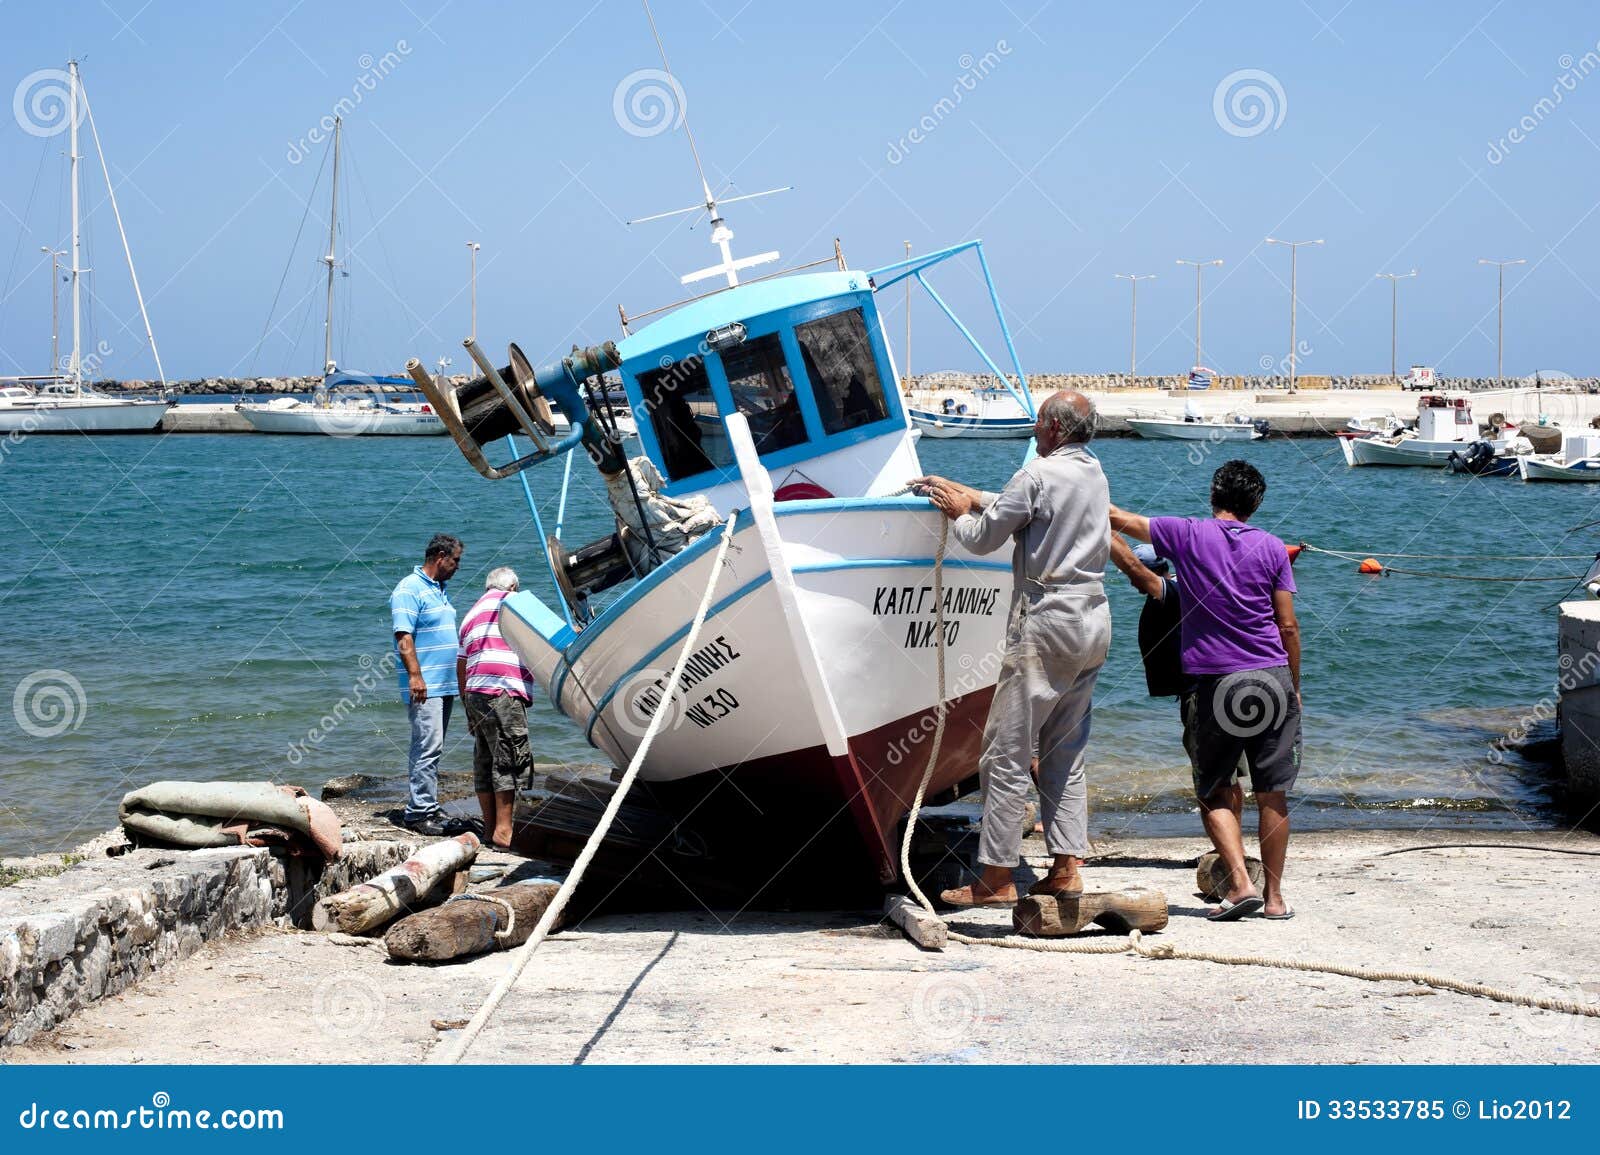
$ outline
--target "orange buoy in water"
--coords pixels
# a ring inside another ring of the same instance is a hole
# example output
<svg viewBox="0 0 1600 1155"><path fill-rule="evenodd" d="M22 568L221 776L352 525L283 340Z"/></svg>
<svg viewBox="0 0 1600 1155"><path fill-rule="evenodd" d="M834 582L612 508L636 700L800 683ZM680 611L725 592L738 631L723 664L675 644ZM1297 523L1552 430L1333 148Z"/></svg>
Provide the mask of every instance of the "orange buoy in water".
<svg viewBox="0 0 1600 1155"><path fill-rule="evenodd" d="M1299 544L1285 545L1288 556L1291 566L1297 560L1305 547Z"/></svg>
<svg viewBox="0 0 1600 1155"><path fill-rule="evenodd" d="M1369 557L1361 561L1358 566L1358 573L1378 575L1385 573L1385 568L1378 560Z"/></svg>

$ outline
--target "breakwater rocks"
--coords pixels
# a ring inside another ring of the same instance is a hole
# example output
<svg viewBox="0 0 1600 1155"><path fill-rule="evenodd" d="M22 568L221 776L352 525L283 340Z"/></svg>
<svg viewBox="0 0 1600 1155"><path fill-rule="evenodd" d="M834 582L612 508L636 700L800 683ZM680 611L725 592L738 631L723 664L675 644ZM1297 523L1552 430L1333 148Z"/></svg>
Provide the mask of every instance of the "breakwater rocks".
<svg viewBox="0 0 1600 1155"><path fill-rule="evenodd" d="M1074 374L1030 373L1028 382L1034 394L1045 394L1065 389L1096 393L1128 389L1151 390L1185 390L1187 375ZM1436 377L1432 390L1439 391L1482 391L1539 388L1554 392L1600 393L1600 377L1579 377L1543 375L1538 378ZM1401 389L1402 380L1384 375L1325 375L1298 374L1295 387L1301 391ZM993 386L994 376L945 371L912 376L912 389L932 391ZM1288 375L1238 375L1218 377L1213 389L1268 392L1288 390Z"/></svg>
<svg viewBox="0 0 1600 1155"><path fill-rule="evenodd" d="M51 877L32 876L0 888L0 1045L14 1045L56 1025L92 1003L125 990L159 968L183 958L230 931L308 924L310 908L317 900L355 885L406 859L417 847L414 841L346 842L340 859L322 867L266 849L245 847L190 851L143 849L115 858L90 859Z"/></svg>
<svg viewBox="0 0 1600 1155"><path fill-rule="evenodd" d="M298 377L274 377L242 378L220 377L167 382L167 392L172 395L233 397L241 395L310 394L321 385L322 378L311 376ZM160 390L160 382L144 380L104 380L91 383L96 390L107 393L153 394ZM386 385L373 382L362 384L359 378L352 385L372 392L409 393L417 391L410 385ZM470 379L465 375L446 378L450 384L464 384Z"/></svg>

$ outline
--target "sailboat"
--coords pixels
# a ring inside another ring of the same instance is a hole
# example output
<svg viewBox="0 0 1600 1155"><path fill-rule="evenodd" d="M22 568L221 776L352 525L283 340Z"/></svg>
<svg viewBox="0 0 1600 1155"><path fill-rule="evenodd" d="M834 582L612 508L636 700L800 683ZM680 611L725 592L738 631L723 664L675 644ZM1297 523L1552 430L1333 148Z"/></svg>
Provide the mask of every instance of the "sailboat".
<svg viewBox="0 0 1600 1155"><path fill-rule="evenodd" d="M334 292L337 260L340 157L342 118L335 117L332 144L332 189L327 253L321 258L327 273L323 378L310 400L279 396L268 401L239 401L235 407L258 433L328 435L342 437L362 435L444 435L446 428L428 405L394 399L390 395L395 386L409 389L412 381L404 377L367 375L339 369L333 357Z"/></svg>
<svg viewBox="0 0 1600 1155"><path fill-rule="evenodd" d="M878 302L883 293L910 278L923 288L1030 417L1034 407L980 242L973 240L875 268L852 268L836 240L832 256L745 280L739 274L780 254L735 258L723 205L712 192L684 120L700 178L701 202L679 213L705 214L720 261L680 279L726 284L645 314L621 313L623 334L536 368L514 343L500 368L470 339L464 343L482 375L456 387L437 382L415 357L406 365L472 466L494 480L565 458L564 510L574 461L603 478L616 531L576 547L544 532L527 486L553 598L525 589L506 598L500 627L558 711L618 767L633 757L653 716L669 711L639 771L649 802L675 820L675 845L734 862L753 900L784 881L845 877L872 890L898 876L897 835L928 764L931 734L943 709L947 726L927 791L934 805L974 789L982 734L1003 653L1011 583L1009 561L972 554L943 533L943 514L906 484L923 472ZM931 268L963 256L977 261L1013 371L1004 373L928 281ZM637 423L642 454L629 459L600 399L605 375L615 373ZM709 611L679 686L667 683L705 591L714 582ZM554 401L571 421L558 438L541 413ZM715 566L722 529L731 516L735 525L726 566ZM936 564L942 552L942 606L935 604Z"/></svg>
<svg viewBox="0 0 1600 1155"><path fill-rule="evenodd" d="M146 331L155 360L163 395L166 383L106 163L76 60L68 61L69 182L71 211L70 284L73 346L65 374L53 363L49 376L0 379L0 433L119 433L155 431L173 401L166 398L131 398L103 395L84 383L84 359L82 349L82 275L82 223L80 215L79 121L85 118L90 127ZM52 315L55 328L56 282L52 269ZM52 361L58 342L58 332L52 332Z"/></svg>

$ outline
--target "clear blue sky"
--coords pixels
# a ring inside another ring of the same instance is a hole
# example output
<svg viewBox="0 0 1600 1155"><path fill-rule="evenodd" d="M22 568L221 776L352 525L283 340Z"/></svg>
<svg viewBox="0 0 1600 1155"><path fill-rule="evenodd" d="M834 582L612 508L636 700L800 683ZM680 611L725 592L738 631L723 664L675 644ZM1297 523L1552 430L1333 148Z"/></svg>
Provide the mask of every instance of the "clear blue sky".
<svg viewBox="0 0 1600 1155"><path fill-rule="evenodd" d="M787 261L826 256L836 234L858 268L981 235L1030 371L1118 371L1128 364L1128 287L1113 272L1157 273L1140 287L1140 369L1176 373L1192 363L1194 278L1175 258L1224 258L1206 283L1205 359L1225 372L1255 372L1287 351L1289 254L1262 238L1327 238L1300 258L1302 372L1386 371L1391 298L1375 272L1420 270L1402 289L1400 357L1459 375L1495 372L1495 275L1477 257L1526 257L1506 274L1506 374L1600 372L1595 341L1600 230L1600 22L1589 4L1306 2L1097 5L1008 0L1002 3L658 0L655 11L714 185L743 193L793 183L796 191L727 210L739 254L779 248ZM36 137L16 122L17 84L79 55L169 377L314 372L321 360L317 253L326 223L326 174L291 260L291 247L325 150L291 161L318 121L369 78L346 122L352 172L338 353L347 368L394 372L410 354L465 363L467 240L481 242L479 336L544 354L617 335L616 304L639 311L680 296L676 275L713 262L704 227L623 220L695 201L696 179L682 132L628 133L613 113L619 83L660 63L638 3L287 2L223 5L167 0L6 0L0 4L0 96L14 97L0 127L0 373L40 371L48 360L50 295L39 246L65 243L63 136ZM152 375L91 146L85 188L93 238L94 335L109 342L105 376ZM914 369L971 366L959 342L926 303L917 310ZM1223 78L1248 69L1269 104L1264 132L1248 100L1232 122ZM935 282L967 310L980 303L970 273L947 267ZM277 328L253 358L287 262ZM1533 127L1520 143L1500 143L1525 116ZM899 345L898 291L889 326Z"/></svg>

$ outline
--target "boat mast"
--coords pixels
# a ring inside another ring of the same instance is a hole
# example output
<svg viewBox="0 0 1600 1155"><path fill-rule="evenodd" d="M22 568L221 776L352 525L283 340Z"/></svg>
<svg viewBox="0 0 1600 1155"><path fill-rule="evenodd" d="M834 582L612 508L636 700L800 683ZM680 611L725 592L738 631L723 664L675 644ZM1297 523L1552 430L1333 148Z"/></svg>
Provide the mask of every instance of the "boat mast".
<svg viewBox="0 0 1600 1155"><path fill-rule="evenodd" d="M328 251L323 260L327 267L324 374L325 378L335 370L332 355L332 326L334 299L334 283L336 260L337 215L340 154L340 138L343 118L335 117L333 144L332 190Z"/></svg>
<svg viewBox="0 0 1600 1155"><path fill-rule="evenodd" d="M79 78L79 90L106 186L107 198L113 211L128 267L130 278L154 361L163 394L167 386L163 366L132 256L131 249L120 212L103 147L100 140L86 91Z"/></svg>
<svg viewBox="0 0 1600 1155"><path fill-rule="evenodd" d="M79 158L78 109L80 79L77 60L70 60L69 65L70 88L69 93L69 162L71 218L71 280L73 343L71 359L71 373L76 393L81 393L82 384L81 361L81 302L80 281L81 277L80 250L81 246L78 165Z"/></svg>

